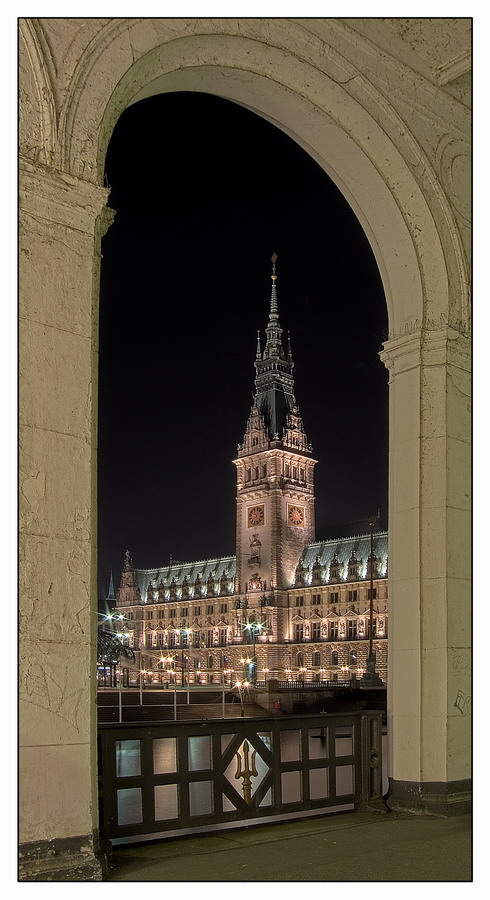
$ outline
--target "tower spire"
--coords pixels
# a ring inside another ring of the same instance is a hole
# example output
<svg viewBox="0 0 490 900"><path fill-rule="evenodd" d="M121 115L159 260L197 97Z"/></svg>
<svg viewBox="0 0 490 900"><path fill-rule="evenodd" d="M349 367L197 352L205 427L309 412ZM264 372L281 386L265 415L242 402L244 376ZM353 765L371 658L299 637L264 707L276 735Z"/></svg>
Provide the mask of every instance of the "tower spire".
<svg viewBox="0 0 490 900"><path fill-rule="evenodd" d="M277 301L276 280L277 282L276 268L277 254L274 252L271 258L272 266L271 282L272 280L269 324L274 320L278 322L278 306Z"/></svg>
<svg viewBox="0 0 490 900"><path fill-rule="evenodd" d="M272 280L269 320L266 329L266 344L264 354L264 359L268 357L275 357L285 359L284 349L282 343L282 329L279 322L277 292L276 282L277 282L276 268L277 254L275 253L271 257L272 267L271 282Z"/></svg>
<svg viewBox="0 0 490 900"><path fill-rule="evenodd" d="M111 569L110 576L110 581L108 594L106 599L109 600L116 600L115 591L114 592L113 573Z"/></svg>

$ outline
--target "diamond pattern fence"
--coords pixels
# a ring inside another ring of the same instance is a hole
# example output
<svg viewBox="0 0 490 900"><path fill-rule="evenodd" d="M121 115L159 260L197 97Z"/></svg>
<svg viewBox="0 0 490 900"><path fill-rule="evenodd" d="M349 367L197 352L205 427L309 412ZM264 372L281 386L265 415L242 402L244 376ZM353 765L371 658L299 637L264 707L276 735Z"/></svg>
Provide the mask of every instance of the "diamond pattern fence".
<svg viewBox="0 0 490 900"><path fill-rule="evenodd" d="M99 725L100 836L114 844L228 828L363 807L382 807L381 784L382 760L381 711L272 718L234 719L165 724Z"/></svg>

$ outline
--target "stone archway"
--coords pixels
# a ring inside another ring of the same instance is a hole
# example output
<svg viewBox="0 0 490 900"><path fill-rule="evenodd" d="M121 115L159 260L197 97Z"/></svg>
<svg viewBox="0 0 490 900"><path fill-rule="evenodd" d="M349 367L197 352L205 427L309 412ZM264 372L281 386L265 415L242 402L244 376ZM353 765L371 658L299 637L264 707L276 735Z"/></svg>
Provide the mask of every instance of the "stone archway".
<svg viewBox="0 0 490 900"><path fill-rule="evenodd" d="M276 124L302 145L336 182L363 225L376 257L387 298L390 332L382 356L390 371L390 436L389 535L391 632L389 638L390 785L394 807L436 812L462 809L467 801L469 768L468 720L456 703L458 695L469 696L469 629L467 577L469 573L469 470L468 281L465 251L468 193L463 167L468 139L467 108L339 19L309 20L68 19L64 46L59 20L21 20L21 53L24 123L21 130L22 173L21 324L23 331L21 367L21 549L24 559L22 661L22 754L23 838L26 847L58 837L76 842L94 829L94 703L90 677L95 605L95 495L98 260L101 236L111 219L103 184L103 160L113 126L126 105L164 90L205 90L244 105ZM86 774L75 806L68 785L74 771ZM29 772L34 754L45 778L35 786ZM35 603L43 608L41 632L33 627ZM61 767L67 787L52 794Z"/></svg>

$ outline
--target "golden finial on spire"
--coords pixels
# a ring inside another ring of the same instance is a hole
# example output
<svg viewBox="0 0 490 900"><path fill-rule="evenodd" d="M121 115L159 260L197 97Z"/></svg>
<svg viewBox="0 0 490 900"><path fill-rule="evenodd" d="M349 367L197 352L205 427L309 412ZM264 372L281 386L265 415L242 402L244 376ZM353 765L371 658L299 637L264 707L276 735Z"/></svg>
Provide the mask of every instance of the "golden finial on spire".
<svg viewBox="0 0 490 900"><path fill-rule="evenodd" d="M271 256L272 266L272 275L271 277L274 282L277 278L276 273L275 275L276 269L276 264L275 266L278 257L276 253L273 253L272 258Z"/></svg>

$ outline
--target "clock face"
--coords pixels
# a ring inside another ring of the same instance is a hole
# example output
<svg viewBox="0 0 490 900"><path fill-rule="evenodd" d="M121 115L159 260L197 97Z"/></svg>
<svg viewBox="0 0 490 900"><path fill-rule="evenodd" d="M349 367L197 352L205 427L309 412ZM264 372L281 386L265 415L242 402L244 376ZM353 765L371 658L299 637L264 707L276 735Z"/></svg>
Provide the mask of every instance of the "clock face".
<svg viewBox="0 0 490 900"><path fill-rule="evenodd" d="M248 527L250 527L264 524L264 505L254 506L248 509Z"/></svg>
<svg viewBox="0 0 490 900"><path fill-rule="evenodd" d="M304 515L305 511L303 507L298 506L294 505L288 505L288 524L290 525L304 527Z"/></svg>

